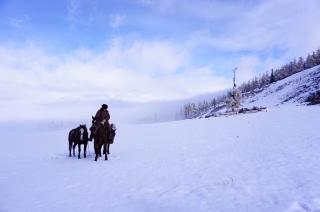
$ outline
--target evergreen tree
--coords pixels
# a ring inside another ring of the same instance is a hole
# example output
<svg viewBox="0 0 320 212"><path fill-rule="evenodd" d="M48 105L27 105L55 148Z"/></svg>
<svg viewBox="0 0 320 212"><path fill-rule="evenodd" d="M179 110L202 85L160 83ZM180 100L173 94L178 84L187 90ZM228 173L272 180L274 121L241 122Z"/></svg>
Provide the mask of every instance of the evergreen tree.
<svg viewBox="0 0 320 212"><path fill-rule="evenodd" d="M315 61L316 65L320 65L320 49L318 49L315 55Z"/></svg>
<svg viewBox="0 0 320 212"><path fill-rule="evenodd" d="M303 58L301 57L299 57L297 64L297 72L300 72L304 70L305 69L304 65L305 67L305 63Z"/></svg>
<svg viewBox="0 0 320 212"><path fill-rule="evenodd" d="M312 55L309 54L306 59L305 69L306 67L306 69L311 68L317 65L316 60L316 55L314 51Z"/></svg>
<svg viewBox="0 0 320 212"><path fill-rule="evenodd" d="M271 70L270 83L276 82L275 81L274 70L273 69Z"/></svg>
<svg viewBox="0 0 320 212"><path fill-rule="evenodd" d="M212 101L212 105L214 108L215 110L217 106L217 101L215 97Z"/></svg>

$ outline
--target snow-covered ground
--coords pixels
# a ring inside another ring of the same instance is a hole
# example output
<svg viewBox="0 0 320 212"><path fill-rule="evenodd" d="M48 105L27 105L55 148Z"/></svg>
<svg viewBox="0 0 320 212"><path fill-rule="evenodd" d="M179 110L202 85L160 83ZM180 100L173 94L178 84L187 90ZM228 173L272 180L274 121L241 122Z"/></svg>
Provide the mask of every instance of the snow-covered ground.
<svg viewBox="0 0 320 212"><path fill-rule="evenodd" d="M268 112L204 119L200 119L145 125L119 125L115 143L111 148L110 160L94 162L92 142L90 145L90 156L86 159L67 158L67 130L62 131L30 132L9 131L1 132L0 177L0 211L140 211L240 211L265 211L269 212L286 211L320 211L320 136L319 132L320 114L320 106L286 106L270 108Z"/></svg>
<svg viewBox="0 0 320 212"><path fill-rule="evenodd" d="M308 69L290 76L284 79L271 84L265 89L261 92L255 95L244 100L243 105L247 107L257 106L261 106L268 107L285 103L291 103L300 104L306 101L307 98L310 94L315 92L320 89L320 66L315 66L315 67Z"/></svg>

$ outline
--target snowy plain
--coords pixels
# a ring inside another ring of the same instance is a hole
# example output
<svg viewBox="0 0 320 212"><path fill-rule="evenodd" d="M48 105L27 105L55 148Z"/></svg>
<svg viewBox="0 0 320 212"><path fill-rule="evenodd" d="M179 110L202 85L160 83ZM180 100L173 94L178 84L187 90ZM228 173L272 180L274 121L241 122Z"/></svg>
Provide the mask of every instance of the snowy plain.
<svg viewBox="0 0 320 212"><path fill-rule="evenodd" d="M0 211L162 211L280 211L320 211L320 136L319 132L320 114L320 106L297 106L288 104L280 107L272 107L266 112L214 118L189 120L164 123L132 125L118 125L118 132L115 142L111 147L111 154L108 161L100 160L94 163L93 146L90 142L90 157L80 159L67 157L67 134L69 129L57 131L11 131L1 132L0 177Z"/></svg>

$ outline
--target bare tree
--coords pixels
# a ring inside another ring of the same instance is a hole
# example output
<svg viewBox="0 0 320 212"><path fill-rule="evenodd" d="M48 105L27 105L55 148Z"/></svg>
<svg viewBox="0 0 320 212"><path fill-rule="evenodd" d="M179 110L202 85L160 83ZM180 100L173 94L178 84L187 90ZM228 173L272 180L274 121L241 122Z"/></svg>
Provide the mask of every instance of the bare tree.
<svg viewBox="0 0 320 212"><path fill-rule="evenodd" d="M231 91L229 92L228 93L228 97L226 103L229 108L234 112L238 110L238 109L241 105L240 100L241 102L241 94L239 90L238 88L237 90L236 79L236 72L237 68L234 68L233 71L233 87Z"/></svg>

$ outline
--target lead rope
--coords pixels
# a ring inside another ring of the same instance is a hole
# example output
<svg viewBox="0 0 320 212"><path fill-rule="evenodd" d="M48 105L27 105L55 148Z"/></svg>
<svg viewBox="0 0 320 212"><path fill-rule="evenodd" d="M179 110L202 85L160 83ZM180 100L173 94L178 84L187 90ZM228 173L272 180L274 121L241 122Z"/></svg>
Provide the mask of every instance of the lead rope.
<svg viewBox="0 0 320 212"><path fill-rule="evenodd" d="M88 143L88 147L89 157L90 155L90 140Z"/></svg>

